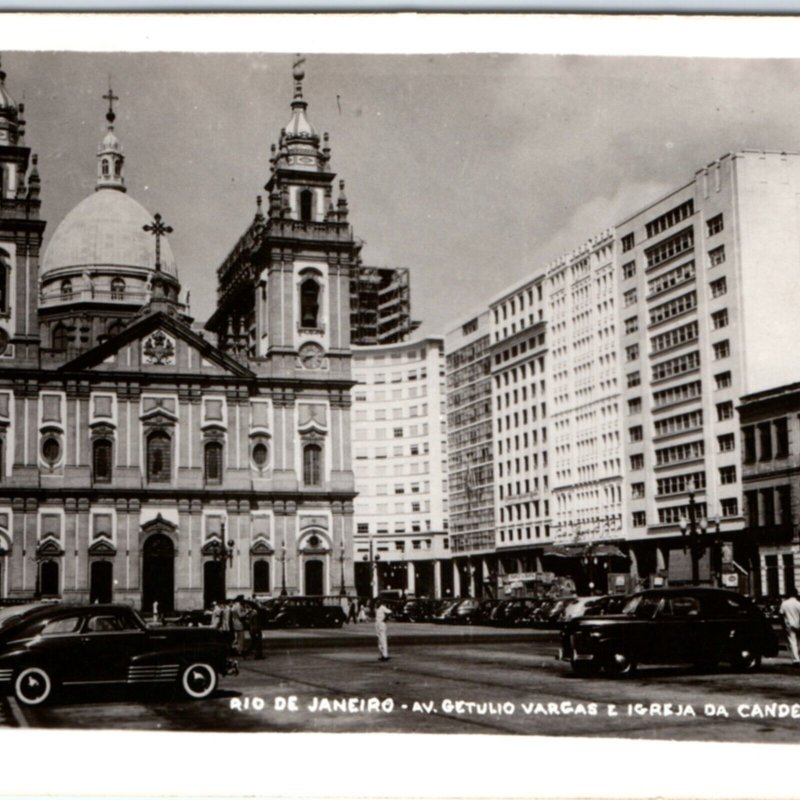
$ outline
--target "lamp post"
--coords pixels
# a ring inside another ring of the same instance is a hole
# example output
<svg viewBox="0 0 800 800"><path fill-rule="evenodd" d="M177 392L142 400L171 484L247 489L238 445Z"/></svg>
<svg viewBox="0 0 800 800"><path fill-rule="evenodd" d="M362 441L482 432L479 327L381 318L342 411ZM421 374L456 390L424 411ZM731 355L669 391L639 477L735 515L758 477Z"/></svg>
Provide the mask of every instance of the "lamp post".
<svg viewBox="0 0 800 800"><path fill-rule="evenodd" d="M717 513L710 521L714 526L714 530L713 537L711 541L711 566L714 584L718 587L722 587L722 573L720 527L721 519Z"/></svg>
<svg viewBox="0 0 800 800"><path fill-rule="evenodd" d="M698 526L697 513L695 499L695 487L694 480L690 477L687 481L686 486L689 497L689 503L688 507L689 519L683 518L680 523L682 536L689 535L689 544L692 563L692 584L699 585L699 560L705 548ZM705 519L700 525L705 531Z"/></svg>
<svg viewBox="0 0 800 800"><path fill-rule="evenodd" d="M221 600L224 601L226 596L226 573L227 567L232 566L235 544L233 539L225 540L226 528L224 520L221 525L220 534L220 541L214 548L212 552L212 557L215 562L222 565L221 576Z"/></svg>
<svg viewBox="0 0 800 800"><path fill-rule="evenodd" d="M373 543L371 539L369 542L369 554L364 554L362 558L365 562L370 562L371 568L371 589L373 599L377 597L379 588L378 579L377 566L380 559L380 554L373 551Z"/></svg>
<svg viewBox="0 0 800 800"><path fill-rule="evenodd" d="M345 552L344 543L343 540L340 544L340 553L339 557L341 576L341 583L339 593L339 595L343 597L346 596L345 579L344 567L345 559Z"/></svg>
<svg viewBox="0 0 800 800"><path fill-rule="evenodd" d="M287 596L286 581L286 560L287 556L286 551L285 533L281 545L281 554L280 558L281 564L281 589L280 596Z"/></svg>

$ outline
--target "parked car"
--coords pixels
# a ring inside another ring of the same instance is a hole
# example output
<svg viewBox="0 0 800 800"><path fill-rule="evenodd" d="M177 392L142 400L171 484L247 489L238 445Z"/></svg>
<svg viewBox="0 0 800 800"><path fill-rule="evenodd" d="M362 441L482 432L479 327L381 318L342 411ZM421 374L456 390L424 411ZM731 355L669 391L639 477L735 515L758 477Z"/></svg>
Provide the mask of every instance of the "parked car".
<svg viewBox="0 0 800 800"><path fill-rule="evenodd" d="M264 621L264 627L275 628L323 627L341 627L346 621L346 615L340 604L326 604L323 597L292 596L279 599L271 608L268 615Z"/></svg>
<svg viewBox="0 0 800 800"><path fill-rule="evenodd" d="M237 671L229 638L221 632L207 628L167 627L149 628L132 608L121 605L45 605L37 603L0 609L0 690L12 691L20 703L32 706L42 704L60 687L105 684L173 684L189 698L200 699L210 696L217 688L218 676Z"/></svg>
<svg viewBox="0 0 800 800"><path fill-rule="evenodd" d="M432 616L434 611L435 605L434 601L422 598L413 598L406 601L402 608L393 618L404 621L419 622L428 621Z"/></svg>
<svg viewBox="0 0 800 800"><path fill-rule="evenodd" d="M441 624L447 624L452 621L450 617L451 613L458 605L460 601L456 600L457 601L450 601L445 604L433 615L432 620L434 623Z"/></svg>
<svg viewBox="0 0 800 800"><path fill-rule="evenodd" d="M622 610L629 599L628 595L619 594L617 595L607 595L597 598L591 607L591 615L595 616L615 614L619 614Z"/></svg>
<svg viewBox="0 0 800 800"><path fill-rule="evenodd" d="M759 668L762 656L775 656L778 651L778 640L768 621L752 600L728 590L700 587L641 591L631 596L619 615L579 617L566 624L562 636L561 658L569 661L577 674L597 673L602 670L609 675L624 675L633 672L639 663L691 663L710 668L722 661L730 662L734 669L745 671Z"/></svg>

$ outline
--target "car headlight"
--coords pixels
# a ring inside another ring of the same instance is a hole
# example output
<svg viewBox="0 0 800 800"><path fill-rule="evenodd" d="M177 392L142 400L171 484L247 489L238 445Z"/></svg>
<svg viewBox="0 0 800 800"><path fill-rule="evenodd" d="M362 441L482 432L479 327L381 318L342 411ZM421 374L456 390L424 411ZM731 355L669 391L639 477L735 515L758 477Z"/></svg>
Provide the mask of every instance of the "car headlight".
<svg viewBox="0 0 800 800"><path fill-rule="evenodd" d="M590 638L601 638L603 634L599 631L591 631L589 634Z"/></svg>

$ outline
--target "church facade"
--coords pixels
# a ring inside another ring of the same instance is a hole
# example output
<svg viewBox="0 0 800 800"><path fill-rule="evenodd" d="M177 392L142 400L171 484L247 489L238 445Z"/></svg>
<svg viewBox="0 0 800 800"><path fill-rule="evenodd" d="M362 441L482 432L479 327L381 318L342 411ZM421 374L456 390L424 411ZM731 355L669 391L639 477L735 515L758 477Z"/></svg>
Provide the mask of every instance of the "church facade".
<svg viewBox="0 0 800 800"><path fill-rule="evenodd" d="M147 612L204 607L226 595L335 594L353 592L353 478L350 447L350 276L360 261L342 185L334 206L335 175L329 170L330 150L308 122L302 91L303 71L296 65L291 118L273 152L267 209L261 208L218 271L218 305L203 334L191 323L167 237L170 227L126 194L123 151L114 129L113 93L109 91L108 129L98 149L96 191L65 216L42 253L44 222L39 219L39 175L23 137L22 107L13 101L0 72L0 597L129 602Z"/></svg>

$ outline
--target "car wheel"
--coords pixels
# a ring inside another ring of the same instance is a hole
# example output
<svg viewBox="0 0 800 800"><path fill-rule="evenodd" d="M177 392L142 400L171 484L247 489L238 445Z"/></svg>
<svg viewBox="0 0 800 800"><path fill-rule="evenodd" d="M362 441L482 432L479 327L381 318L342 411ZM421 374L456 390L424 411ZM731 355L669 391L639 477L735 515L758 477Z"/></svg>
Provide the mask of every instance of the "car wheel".
<svg viewBox="0 0 800 800"><path fill-rule="evenodd" d="M592 660L588 661L584 660L579 660L571 659L571 665L572 669L575 674L581 676L588 676L597 675L600 670L600 666L596 661Z"/></svg>
<svg viewBox="0 0 800 800"><path fill-rule="evenodd" d="M49 675L44 669L37 667L29 667L24 669L18 674L14 684L14 691L16 699L21 703L28 706L35 706L43 703L52 695L53 684Z"/></svg>
<svg viewBox="0 0 800 800"><path fill-rule="evenodd" d="M216 688L218 679L216 670L209 664L205 662L197 662L186 667L183 671L180 678L180 686L183 692L189 697L193 699L203 699L211 695Z"/></svg>
<svg viewBox="0 0 800 800"><path fill-rule="evenodd" d="M731 665L735 670L744 672L759 669L761 662L761 655L755 649L744 646L740 646L735 650L730 660Z"/></svg>
<svg viewBox="0 0 800 800"><path fill-rule="evenodd" d="M635 670L636 666L634 661L624 649L617 647L612 647L607 652L603 660L603 667L607 675L614 677L621 677L632 674Z"/></svg>

